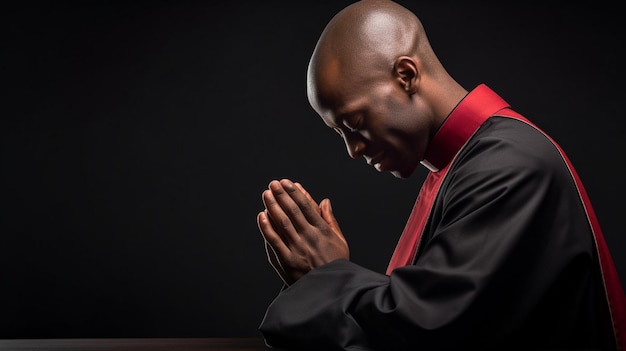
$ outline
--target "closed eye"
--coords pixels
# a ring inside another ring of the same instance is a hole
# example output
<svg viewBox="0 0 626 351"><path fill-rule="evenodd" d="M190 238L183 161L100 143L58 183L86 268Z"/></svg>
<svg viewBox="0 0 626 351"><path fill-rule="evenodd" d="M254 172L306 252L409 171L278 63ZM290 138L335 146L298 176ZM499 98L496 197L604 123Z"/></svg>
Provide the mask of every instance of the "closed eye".
<svg viewBox="0 0 626 351"><path fill-rule="evenodd" d="M351 123L346 120L348 119L344 119L343 122L344 126L345 126L352 132L356 132L362 127L362 123L363 119L362 118L358 118L360 119L355 123Z"/></svg>

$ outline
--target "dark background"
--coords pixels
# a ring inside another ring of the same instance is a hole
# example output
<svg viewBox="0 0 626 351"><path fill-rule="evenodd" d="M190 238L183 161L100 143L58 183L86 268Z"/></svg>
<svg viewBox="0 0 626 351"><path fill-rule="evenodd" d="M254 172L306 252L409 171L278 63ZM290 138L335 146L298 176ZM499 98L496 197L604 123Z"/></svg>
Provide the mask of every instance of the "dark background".
<svg viewBox="0 0 626 351"><path fill-rule="evenodd" d="M2 206L0 216L0 338L96 337L206 337L255 336L265 309L282 285L268 264L254 217L262 207L260 195L272 178L288 177L302 182L318 200L331 196L336 215L351 246L353 261L383 273L426 172L420 168L413 178L401 181L348 157L341 139L326 127L308 105L305 92L306 65L319 34L332 15L352 1L313 1L27 2L4 6L1 20L2 98L0 172ZM620 10L599 2L542 5L530 2L483 2L399 1L419 14L445 67L467 90L484 82L551 135L565 148L585 183L611 249L622 281L626 281L626 240L623 227L625 188L622 175L625 145L624 110L624 25Z"/></svg>

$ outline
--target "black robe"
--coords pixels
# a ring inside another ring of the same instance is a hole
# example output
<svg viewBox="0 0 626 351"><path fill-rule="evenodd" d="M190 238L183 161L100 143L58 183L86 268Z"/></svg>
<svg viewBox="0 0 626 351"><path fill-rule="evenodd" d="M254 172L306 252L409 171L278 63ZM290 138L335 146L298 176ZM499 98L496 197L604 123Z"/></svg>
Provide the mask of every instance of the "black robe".
<svg viewBox="0 0 626 351"><path fill-rule="evenodd" d="M491 100L502 100L483 84L469 94L443 124L450 125L472 115L480 119L478 126L439 160L425 162L436 172L446 169L418 234L405 229L387 274L376 273L347 260L338 260L312 270L293 285L284 288L268 308L260 327L267 344L277 348L327 350L363 350L558 349L616 349L615 333L624 333L624 295L620 284L613 281L614 307L612 320L599 259L597 240L584 201L566 157L555 142L533 125L507 115L519 116L505 106L484 110ZM402 247L405 236L418 237L409 248ZM395 259L408 249L408 261L400 264Z"/></svg>

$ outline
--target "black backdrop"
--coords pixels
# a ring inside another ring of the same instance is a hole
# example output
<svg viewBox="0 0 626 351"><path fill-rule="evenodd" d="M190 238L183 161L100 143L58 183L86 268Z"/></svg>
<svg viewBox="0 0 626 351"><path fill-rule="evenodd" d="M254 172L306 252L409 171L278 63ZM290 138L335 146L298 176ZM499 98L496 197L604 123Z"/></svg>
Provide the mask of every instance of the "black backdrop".
<svg viewBox="0 0 626 351"><path fill-rule="evenodd" d="M409 180L397 180L347 156L342 141L321 122L305 100L305 68L318 36L331 15L352 1L314 1L28 2L2 6L2 115L0 120L2 203L0 234L0 338L91 337L178 337L255 336L265 308L280 288L280 281L267 263L254 216L263 207L259 196L270 180L285 176L302 182L316 198L331 197L336 214L351 245L353 261L383 272L426 172L422 168ZM621 172L624 147L624 27L618 10L595 1L584 4L542 5L525 2L482 2L400 1L421 16L436 51L452 75L468 89L484 82L554 137L568 153L583 178L614 255L622 281L626 281L626 241L622 221L626 193Z"/></svg>

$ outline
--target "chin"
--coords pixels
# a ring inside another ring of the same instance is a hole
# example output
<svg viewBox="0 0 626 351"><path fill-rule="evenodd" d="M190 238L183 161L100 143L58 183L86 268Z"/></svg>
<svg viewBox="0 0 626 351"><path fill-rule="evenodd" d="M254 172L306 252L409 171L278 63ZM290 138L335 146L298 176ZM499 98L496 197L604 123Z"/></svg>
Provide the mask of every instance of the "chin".
<svg viewBox="0 0 626 351"><path fill-rule="evenodd" d="M406 177L402 176L399 172L395 171L391 172L390 173L395 177L401 179L406 179Z"/></svg>
<svg viewBox="0 0 626 351"><path fill-rule="evenodd" d="M395 177L401 179L407 179L411 177L417 167L415 165L414 167L402 168L402 169L390 171L391 174Z"/></svg>
<svg viewBox="0 0 626 351"><path fill-rule="evenodd" d="M412 172L408 174L403 173L400 171L391 171L390 173L395 177L401 179L406 179L410 177L412 173Z"/></svg>

